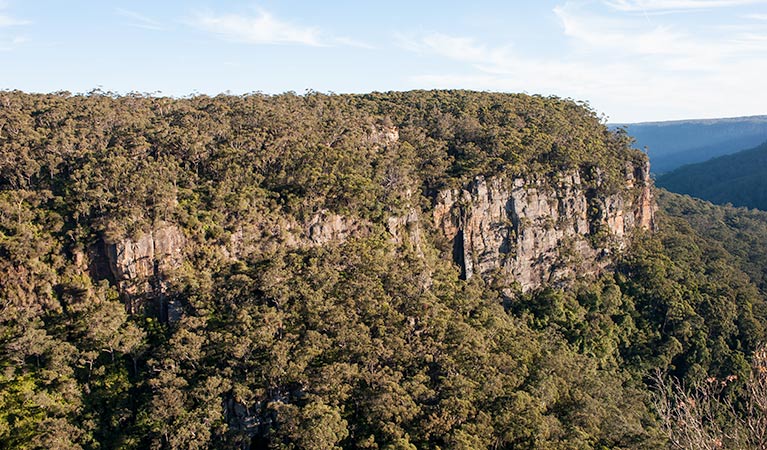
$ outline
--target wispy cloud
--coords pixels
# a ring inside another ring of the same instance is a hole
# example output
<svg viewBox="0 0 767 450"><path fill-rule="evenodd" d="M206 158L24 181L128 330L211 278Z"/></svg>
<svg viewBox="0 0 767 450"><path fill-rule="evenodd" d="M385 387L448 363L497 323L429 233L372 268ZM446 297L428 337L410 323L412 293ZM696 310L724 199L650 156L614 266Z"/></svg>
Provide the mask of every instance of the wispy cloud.
<svg viewBox="0 0 767 450"><path fill-rule="evenodd" d="M753 13L755 14L748 14L743 16L743 18L748 19L760 21L767 21L767 14Z"/></svg>
<svg viewBox="0 0 767 450"><path fill-rule="evenodd" d="M6 27L21 26L30 24L31 22L27 20L21 19L14 17L7 12L9 6L8 2L0 0L0 28Z"/></svg>
<svg viewBox="0 0 767 450"><path fill-rule="evenodd" d="M0 29L8 29L8 33L16 33L16 28L31 24L31 22L27 20L15 17L8 12L9 6L8 1L0 0ZM0 51L4 52L13 50L29 40L25 37L20 35L9 35L4 32L0 37Z"/></svg>
<svg viewBox="0 0 767 450"><path fill-rule="evenodd" d="M644 54L651 54L676 53L683 51L679 46L669 45L670 41L679 44L686 40L685 34L665 26L652 26L645 22L637 22L581 12L577 4L569 3L555 7L553 11L560 21L564 35L570 38L577 44L588 46L592 50L601 48L605 49L620 50L625 53ZM688 43L684 42L686 48Z"/></svg>
<svg viewBox="0 0 767 450"><path fill-rule="evenodd" d="M26 25L30 23L29 21L22 20L0 13L0 27L6 27Z"/></svg>
<svg viewBox="0 0 767 450"><path fill-rule="evenodd" d="M234 14L197 13L189 20L190 24L206 31L210 32L230 41L254 44L296 44L312 46L322 46L321 34L319 28L302 26L284 21L277 18L265 10L259 9L256 15L251 16Z"/></svg>
<svg viewBox="0 0 767 450"><path fill-rule="evenodd" d="M22 36L18 36L7 39L0 37L0 51L10 51L25 43L28 39Z"/></svg>
<svg viewBox="0 0 767 450"><path fill-rule="evenodd" d="M115 11L118 15L128 19L130 19L130 25L135 27L157 31L162 31L166 29L161 22L131 10L127 10L122 8L116 8Z"/></svg>
<svg viewBox="0 0 767 450"><path fill-rule="evenodd" d="M337 37L329 35L316 26L306 26L280 19L264 9L259 8L252 15L236 14L219 14L211 12L199 12L186 22L200 29L214 34L228 41L259 45L270 44L288 44L318 47L341 45L339 46L370 47L365 44L346 37Z"/></svg>
<svg viewBox="0 0 767 450"><path fill-rule="evenodd" d="M428 53L446 57L455 60L464 62L488 64L498 64L508 59L508 48L492 48L479 43L476 39L467 37L453 36L436 32L418 36L408 35L399 33L395 34L395 38L400 47L419 53Z"/></svg>
<svg viewBox="0 0 767 450"><path fill-rule="evenodd" d="M754 33L752 28L741 26L733 26L724 34L703 34L671 24L654 24L642 19L615 16L597 12L590 12L581 8L584 3L569 2L555 8L554 12L561 22L563 33L568 37L575 48L586 49L591 55L600 52L611 59L619 58L623 56L649 66L655 71L664 70L691 72L719 71L735 60L759 57L767 57L767 47L752 45L760 40L758 34Z"/></svg>
<svg viewBox="0 0 767 450"><path fill-rule="evenodd" d="M630 66L620 63L606 63L596 66L571 59L547 60L525 56L513 50L511 46L493 47L483 44L472 38L452 36L438 33L431 33L417 38L406 39L401 36L397 37L401 46L410 50L442 56L467 64L474 73L449 74L450 73L414 75L413 81L422 82L437 88L468 87L479 89L510 90L536 92L585 97L596 89L610 89L618 92L626 87L626 84L639 83L639 74L633 73ZM606 78L607 72L615 76Z"/></svg>
<svg viewBox="0 0 767 450"><path fill-rule="evenodd" d="M676 11L700 9L706 9L737 6L754 4L767 3L765 0L604 0L604 3L616 10L627 12L670 11Z"/></svg>
<svg viewBox="0 0 767 450"><path fill-rule="evenodd" d="M734 115L742 114L743 104L755 109L767 103L767 93L757 92L754 87L763 84L762 75L767 68L767 36L752 27L733 27L716 35L704 34L677 22L659 20L657 24L631 11L616 14L612 8L589 1L568 1L552 10L561 25L561 36L567 44L565 50L555 59L538 57L533 49L508 45L493 45L472 37L430 33L414 37L397 36L400 46L409 50L443 57L465 65L452 73L421 73L410 78L413 85L440 88L464 88L536 92L591 100L596 107L605 112L632 109L635 117L657 118L661 113L673 117L697 117L696 111L709 110ZM675 7L707 2L642 2L658 9L662 4Z"/></svg>

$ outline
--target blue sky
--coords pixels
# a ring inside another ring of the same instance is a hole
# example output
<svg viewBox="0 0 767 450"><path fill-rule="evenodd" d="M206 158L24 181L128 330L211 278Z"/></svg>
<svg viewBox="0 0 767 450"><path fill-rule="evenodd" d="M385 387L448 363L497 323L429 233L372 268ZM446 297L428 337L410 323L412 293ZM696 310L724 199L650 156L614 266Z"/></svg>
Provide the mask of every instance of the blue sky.
<svg viewBox="0 0 767 450"><path fill-rule="evenodd" d="M623 122L767 114L767 0L646 0L428 1L303 1L291 0L233 1L117 0L113 1L0 0L0 89L18 89L30 92L88 92L95 88L122 93L137 92L173 95L292 91L353 92L445 88L537 93L585 100L612 122Z"/></svg>

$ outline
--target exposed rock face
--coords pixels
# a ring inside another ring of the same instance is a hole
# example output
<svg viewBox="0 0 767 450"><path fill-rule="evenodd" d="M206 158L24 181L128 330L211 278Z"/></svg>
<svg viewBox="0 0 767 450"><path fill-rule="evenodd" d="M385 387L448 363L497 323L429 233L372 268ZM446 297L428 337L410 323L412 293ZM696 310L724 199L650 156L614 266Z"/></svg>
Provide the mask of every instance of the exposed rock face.
<svg viewBox="0 0 767 450"><path fill-rule="evenodd" d="M361 220L340 215L324 209L315 213L303 223L289 217L278 216L264 217L261 222L241 225L231 233L228 246L222 250L226 258L239 259L246 258L254 254L271 252L279 248L287 248L292 249L313 247L342 242L353 235L358 236L367 232L370 224Z"/></svg>
<svg viewBox="0 0 767 450"><path fill-rule="evenodd" d="M154 297L163 300L166 289L167 280L171 272L179 267L183 261L183 251L186 241L182 232L174 225L165 224L148 233L143 234L135 240L128 238L112 243L104 243L111 273L121 292L127 296L133 298L150 294ZM167 305L164 306L162 313L167 314ZM129 309L133 306L129 302Z"/></svg>
<svg viewBox="0 0 767 450"><path fill-rule="evenodd" d="M395 126L388 124L382 124L371 129L368 139L369 143L386 145L394 143L399 140L399 131Z"/></svg>
<svg viewBox="0 0 767 450"><path fill-rule="evenodd" d="M625 246L629 235L636 228L652 229L654 212L650 186L649 166L627 167L625 191L601 198L593 189L588 189L577 172L562 174L554 184L550 180L496 177L487 179L480 176L463 189L446 190L438 193L433 213L436 229L453 242L453 258L462 269L462 277L468 278L476 274L485 277L498 273L509 282L517 282L523 291L539 287L545 283L559 284L580 275L596 274L611 263L610 252Z"/></svg>
<svg viewBox="0 0 767 450"><path fill-rule="evenodd" d="M409 206L403 214L389 216L386 223L387 230L391 235L391 240L399 247L408 246L416 251L417 254L423 256L424 235L421 223L421 210L413 205L413 190L409 188L404 192L404 198Z"/></svg>
<svg viewBox="0 0 767 450"><path fill-rule="evenodd" d="M653 198L651 189L652 181L650 174L650 166L649 161L639 167L634 168L635 182L631 187L637 186L640 191L634 210L634 215L638 220L637 224L641 229L650 230L654 230L654 216L657 206Z"/></svg>
<svg viewBox="0 0 767 450"><path fill-rule="evenodd" d="M423 255L423 235L421 227L419 211L412 206L405 215L399 216L392 216L387 219L387 229L392 236L392 241L399 246L407 245L411 245L418 255Z"/></svg>
<svg viewBox="0 0 767 450"><path fill-rule="evenodd" d="M653 229L654 209L648 163L637 166L628 164L625 169L625 186L609 196L602 193L600 175L597 170L596 181L585 182L577 171L560 174L556 180L540 178L478 177L462 189L443 190L437 194L430 216L423 213L420 207L410 206L400 215L388 217L386 226L394 243L411 248L422 256L428 245L429 218L438 232L453 243L453 260L461 267L463 278L500 276L510 284L517 283L524 292L547 284L563 284L577 277L598 274L612 262L612 254L624 248L635 229ZM128 238L105 245L109 276L127 298L157 298L171 317L174 306L164 300L168 276L182 264L186 238L176 225L165 224L134 240ZM237 259L278 247L303 248L341 243L351 237L367 234L373 225L361 219L321 210L302 223L290 218L274 218L232 231L230 245L221 247L225 258Z"/></svg>
<svg viewBox="0 0 767 450"><path fill-rule="evenodd" d="M356 232L360 229L360 224L355 220L336 214L330 213L327 211L321 211L312 217L307 226L307 235L310 245L322 245L331 242L339 242L344 240Z"/></svg>

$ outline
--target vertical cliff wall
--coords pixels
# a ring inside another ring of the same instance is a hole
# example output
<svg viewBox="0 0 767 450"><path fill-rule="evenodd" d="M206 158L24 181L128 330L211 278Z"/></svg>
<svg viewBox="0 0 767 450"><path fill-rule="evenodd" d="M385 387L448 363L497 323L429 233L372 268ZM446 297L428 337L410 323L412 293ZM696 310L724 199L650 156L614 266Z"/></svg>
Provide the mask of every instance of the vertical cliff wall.
<svg viewBox="0 0 767 450"><path fill-rule="evenodd" d="M654 208L648 162L625 165L621 186L606 187L598 169L593 169L586 181L579 171L562 172L554 177L538 176L479 176L460 189L447 189L437 193L430 212L411 205L405 215L388 217L385 224L395 245L410 245L422 256L428 238L423 232L425 223L431 222L437 233L452 242L452 258L461 268L461 277L467 279L473 276L498 277L508 285L527 291L548 284L563 285L581 276L592 276L604 270L614 261L614 254L626 247L634 229L653 229ZM139 237L106 244L106 253L112 277L123 294L130 298L146 296L160 300L161 310L169 307L163 300L168 275L183 262L186 240L180 229L173 225L165 224ZM302 224L285 219L279 233L283 245L293 248L340 244L350 237L368 233L373 224L322 210ZM271 240L267 232L245 233L241 227L232 237L232 247L223 249L222 254L234 259L263 251Z"/></svg>
<svg viewBox="0 0 767 450"><path fill-rule="evenodd" d="M612 263L611 254L625 246L632 231L636 229L652 229L654 209L648 163L636 166L627 164L624 175L625 183L617 192L606 194L599 179L585 183L578 171L560 174L555 180L538 177L478 177L462 189L443 190L437 194L433 211L433 219L438 232L453 242L453 259L461 267L462 277L500 275L510 283L515 283L524 291L549 283L562 283L581 275L594 275Z"/></svg>
<svg viewBox="0 0 767 450"><path fill-rule="evenodd" d="M173 271L181 266L184 258L183 249L186 244L186 239L183 233L176 225L162 224L153 230L134 239L127 238L114 242L102 242L112 279L126 300L127 309L133 312L137 306L136 300L149 297L157 301L160 316L163 320L172 319L180 313L176 311L176 305L170 304L166 296L168 288L167 284ZM104 265L101 261L93 260L97 265Z"/></svg>

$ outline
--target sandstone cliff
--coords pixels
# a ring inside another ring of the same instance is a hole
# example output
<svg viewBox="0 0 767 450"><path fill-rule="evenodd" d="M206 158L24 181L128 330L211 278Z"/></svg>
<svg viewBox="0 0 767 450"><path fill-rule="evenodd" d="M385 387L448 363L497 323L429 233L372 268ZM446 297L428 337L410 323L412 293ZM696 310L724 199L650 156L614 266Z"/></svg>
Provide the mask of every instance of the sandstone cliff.
<svg viewBox="0 0 767 450"><path fill-rule="evenodd" d="M173 319L178 313L176 305L166 299L168 284L174 270L178 269L183 262L184 256L183 251L186 241L183 233L176 225L162 224L153 230L134 239L127 238L113 242L103 242L111 276L126 301L129 310L134 310L138 299L148 297L159 301L157 306L162 319Z"/></svg>
<svg viewBox="0 0 767 450"><path fill-rule="evenodd" d="M500 175L489 177L479 176L462 188L442 190L436 193L430 212L411 205L402 216L389 216L385 224L393 242L400 246L409 246L422 256L430 236L425 230L433 230L437 239L447 239L452 245L452 256L464 279L476 276L499 279L508 286L527 291L548 284L563 285L579 277L596 275L613 263L613 254L626 246L634 229L653 229L654 207L647 162L638 165L626 164L623 175L624 185L610 192L604 187L598 169L594 178L586 181L578 171L563 172L555 178ZM169 275L182 264L187 241L182 231L174 225L164 224L137 238L106 243L106 254L111 275L122 293L129 297L150 297L161 300L160 304L173 316L173 306L163 301ZM239 228L232 232L229 245L221 250L225 258L240 259L278 245L296 248L340 244L350 237L369 233L372 223L322 210L301 223L289 218Z"/></svg>
<svg viewBox="0 0 767 450"><path fill-rule="evenodd" d="M580 276L597 274L612 262L611 253L624 247L632 231L636 229L652 229L654 209L648 163L637 167L627 165L625 172L626 185L616 193L600 195L599 183L588 187L578 172L562 173L555 182L546 179L496 176L491 178L479 177L462 189L445 190L438 193L432 214L437 231L453 242L453 259L461 268L463 278L479 275L485 277L498 274L509 284L517 283L523 292L550 283L559 284Z"/></svg>

